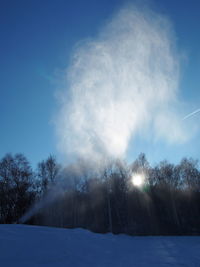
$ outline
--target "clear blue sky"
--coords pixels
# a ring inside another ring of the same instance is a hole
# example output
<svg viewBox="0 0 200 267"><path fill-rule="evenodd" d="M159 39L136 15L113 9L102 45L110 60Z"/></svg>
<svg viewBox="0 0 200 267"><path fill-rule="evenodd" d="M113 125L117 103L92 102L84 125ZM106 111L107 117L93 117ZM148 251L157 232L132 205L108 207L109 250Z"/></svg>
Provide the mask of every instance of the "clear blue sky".
<svg viewBox="0 0 200 267"><path fill-rule="evenodd" d="M55 92L57 88L57 81L60 71L66 68L74 46L78 41L95 35L107 19L122 5L127 2L122 0L47 0L0 0L0 7L0 114L0 157L9 152L21 152L26 155L33 165L45 158L51 153L57 155L56 146L55 130L51 120L57 108L55 97ZM182 67L181 88L181 97L185 102L190 101L194 110L200 107L200 33L199 29L200 23L200 1L196 0L185 1L179 0L155 0L150 3L155 9L169 17L173 24L176 34L178 48L186 53L187 57ZM172 161L177 161L183 156L191 156L200 159L200 145L199 136L195 136L186 146L169 146L162 144L158 147L151 147L142 140L138 140L138 144L133 153L128 153L133 157L143 150L152 162L166 158ZM200 123L200 114L190 119Z"/></svg>

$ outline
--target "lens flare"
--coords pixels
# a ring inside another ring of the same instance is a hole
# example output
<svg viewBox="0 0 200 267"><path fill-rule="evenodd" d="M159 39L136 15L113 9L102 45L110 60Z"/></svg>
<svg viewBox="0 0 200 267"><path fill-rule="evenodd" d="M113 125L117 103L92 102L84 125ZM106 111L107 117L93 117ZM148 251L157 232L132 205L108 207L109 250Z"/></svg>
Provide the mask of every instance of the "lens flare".
<svg viewBox="0 0 200 267"><path fill-rule="evenodd" d="M131 181L134 186L139 187L143 186L145 179L144 175L142 174L133 174L132 177Z"/></svg>

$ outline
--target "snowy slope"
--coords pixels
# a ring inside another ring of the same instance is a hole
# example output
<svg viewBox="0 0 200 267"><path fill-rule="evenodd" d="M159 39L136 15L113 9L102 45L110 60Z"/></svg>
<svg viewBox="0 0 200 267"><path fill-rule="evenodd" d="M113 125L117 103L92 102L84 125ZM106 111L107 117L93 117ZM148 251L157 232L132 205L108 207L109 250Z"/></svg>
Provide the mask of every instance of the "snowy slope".
<svg viewBox="0 0 200 267"><path fill-rule="evenodd" d="M95 234L85 230L79 229L60 229L44 227L17 225L0 225L0 267L15 266L25 267L42 266L71 267L90 266L94 267L107 266L122 267L137 266L191 266L200 266L200 237L134 237L122 235L102 234Z"/></svg>

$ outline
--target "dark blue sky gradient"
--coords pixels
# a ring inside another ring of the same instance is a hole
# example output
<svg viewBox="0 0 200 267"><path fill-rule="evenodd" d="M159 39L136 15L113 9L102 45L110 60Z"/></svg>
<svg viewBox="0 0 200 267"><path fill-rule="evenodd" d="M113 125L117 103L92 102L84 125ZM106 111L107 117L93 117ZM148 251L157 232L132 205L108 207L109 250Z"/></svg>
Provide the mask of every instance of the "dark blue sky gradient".
<svg viewBox="0 0 200 267"><path fill-rule="evenodd" d="M122 0L54 0L23 0L0 0L0 7L0 94L0 157L9 152L23 152L34 165L39 161L46 158L50 153L57 154L55 132L52 120L57 108L55 96L56 89L62 85L58 82L63 70L67 67L75 44L82 39L95 36L100 28L112 14L127 2ZM185 102L190 101L194 109L200 108L200 29L200 1L194 0L187 1L155 0L148 4L159 12L168 16L172 22L176 33L178 49L185 55L182 61L181 86L181 97ZM190 142L189 147L175 148L174 158L171 154L171 148L160 146L154 156L148 149L144 151L144 142L134 150L133 156L142 151L147 152L147 156L152 156L152 161L167 158L172 161L178 159L180 155L190 155L196 157L200 157L195 141L199 146L198 137ZM195 116L196 122L200 123L199 117Z"/></svg>

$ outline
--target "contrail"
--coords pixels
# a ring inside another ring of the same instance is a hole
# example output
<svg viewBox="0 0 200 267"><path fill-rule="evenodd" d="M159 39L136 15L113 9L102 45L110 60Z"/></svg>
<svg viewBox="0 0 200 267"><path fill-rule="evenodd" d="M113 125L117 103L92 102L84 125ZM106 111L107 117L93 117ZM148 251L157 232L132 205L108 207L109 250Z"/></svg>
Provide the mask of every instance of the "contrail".
<svg viewBox="0 0 200 267"><path fill-rule="evenodd" d="M183 120L187 119L192 116L200 112L200 109L195 110L194 112L190 113L183 118Z"/></svg>

